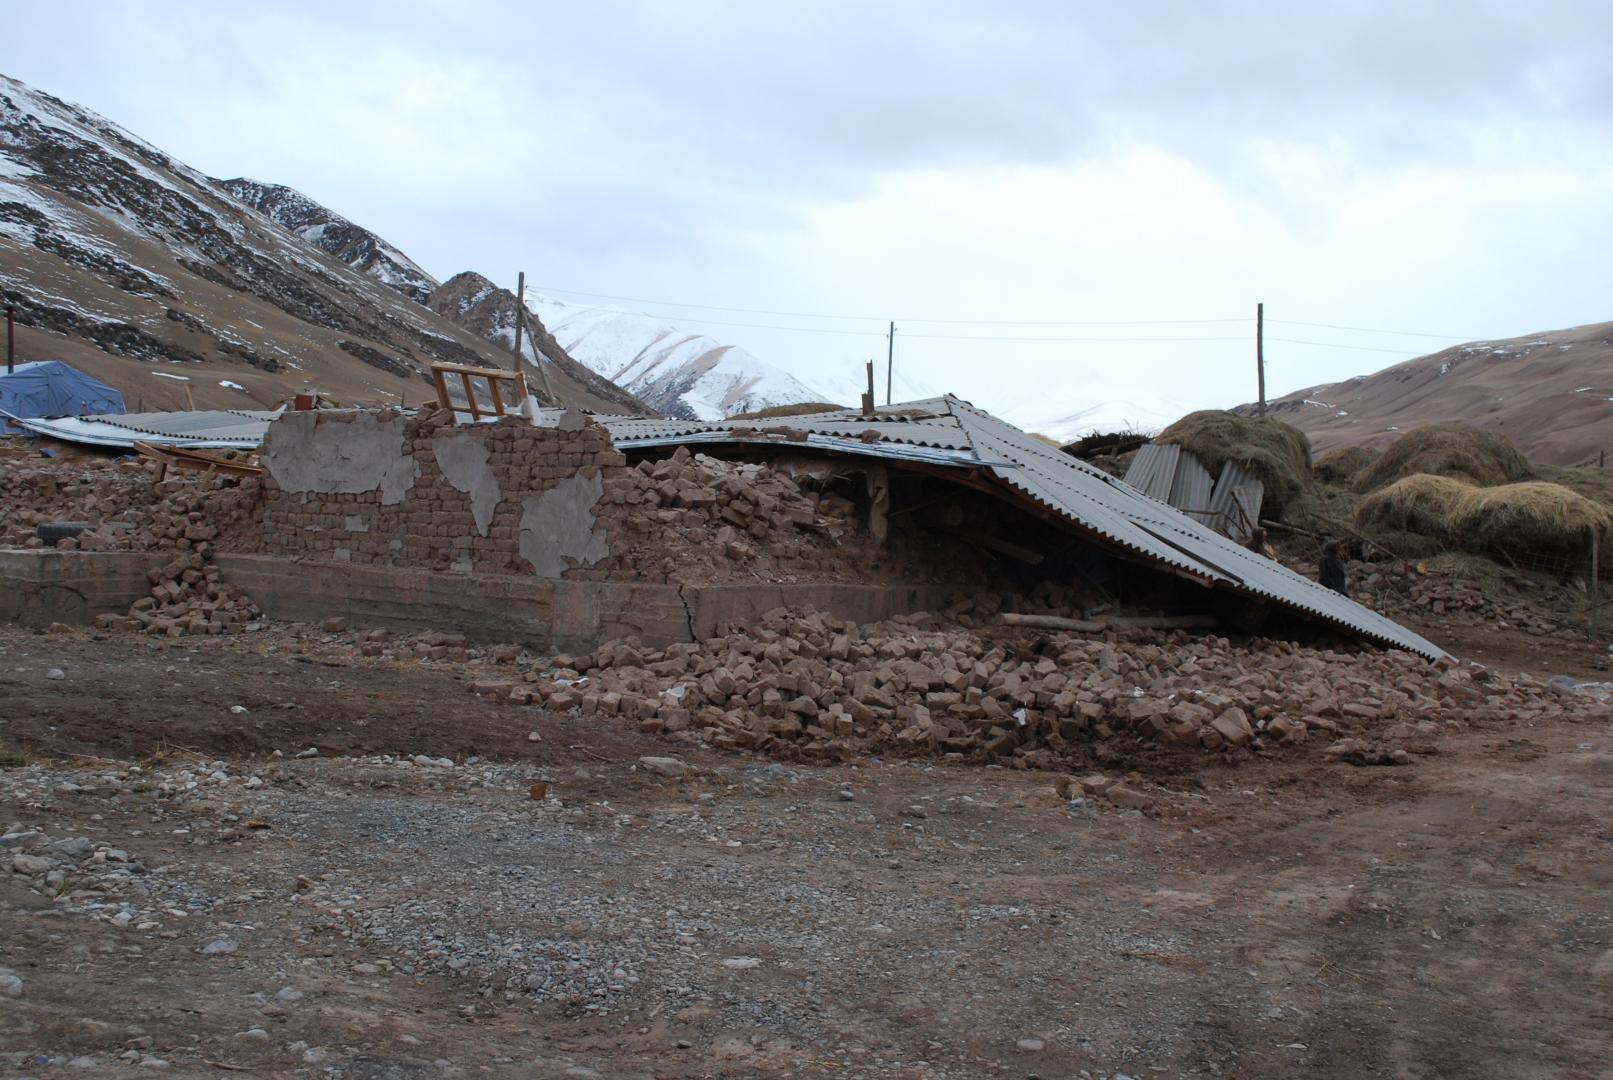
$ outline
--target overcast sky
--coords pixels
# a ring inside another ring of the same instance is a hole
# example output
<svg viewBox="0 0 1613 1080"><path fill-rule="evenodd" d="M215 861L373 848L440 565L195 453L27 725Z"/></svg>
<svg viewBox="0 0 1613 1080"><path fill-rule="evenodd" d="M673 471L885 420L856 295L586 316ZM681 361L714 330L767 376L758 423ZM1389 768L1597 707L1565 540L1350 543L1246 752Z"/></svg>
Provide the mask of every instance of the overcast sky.
<svg viewBox="0 0 1613 1080"><path fill-rule="evenodd" d="M860 322L636 304L812 378L885 355L883 319L897 320L897 370L1033 425L1096 406L1112 417L1158 423L1192 407L1224 407L1254 398L1253 311L1267 303L1269 384L1274 395L1372 370L1453 343L1613 319L1613 64L1613 5L1597 2L1222 4L1034 2L660 3L282 2L263 6L103 2L10 7L5 73L98 111L208 174L287 183L384 236L441 278L472 268L511 286L522 268L533 286L693 305L868 317ZM1449 340L1298 326L1293 321L1451 336ZM715 323L750 323L856 332L811 333Z"/></svg>

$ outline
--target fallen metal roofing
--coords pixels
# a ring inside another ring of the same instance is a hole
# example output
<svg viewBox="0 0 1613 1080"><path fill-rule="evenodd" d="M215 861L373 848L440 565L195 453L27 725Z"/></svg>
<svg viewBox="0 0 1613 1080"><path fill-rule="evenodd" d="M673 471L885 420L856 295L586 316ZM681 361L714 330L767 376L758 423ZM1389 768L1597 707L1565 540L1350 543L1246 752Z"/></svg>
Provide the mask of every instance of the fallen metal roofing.
<svg viewBox="0 0 1613 1080"><path fill-rule="evenodd" d="M199 411L116 414L76 417L15 419L16 423L32 433L86 445L130 449L137 440L155 445L203 449L252 449L260 444L278 411L197 410Z"/></svg>
<svg viewBox="0 0 1613 1080"><path fill-rule="evenodd" d="M866 418L853 409L756 421L684 421L598 416L619 448L718 443L752 445L762 443L912 460L915 449L946 449L949 463L972 467L1013 493L1075 528L1148 562L1168 567L1206 586L1230 589L1269 601L1431 658L1444 655L1437 646L1389 619L1242 546L1190 516L956 398L951 396L906 404ZM763 433L768 426L809 433L806 441ZM1196 495L1202 484L1196 476L1188 482ZM551 410L538 420L552 422L559 415Z"/></svg>

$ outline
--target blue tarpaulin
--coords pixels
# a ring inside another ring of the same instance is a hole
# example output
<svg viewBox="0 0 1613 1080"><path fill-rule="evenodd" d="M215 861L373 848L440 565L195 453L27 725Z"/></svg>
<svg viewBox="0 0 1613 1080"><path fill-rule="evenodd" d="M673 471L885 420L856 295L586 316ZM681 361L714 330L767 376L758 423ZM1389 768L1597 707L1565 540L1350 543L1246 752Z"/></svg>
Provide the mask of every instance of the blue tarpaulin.
<svg viewBox="0 0 1613 1080"><path fill-rule="evenodd" d="M0 411L21 418L76 416L86 414L120 414L126 411L121 392L59 361L41 361L20 365L10 374L0 368ZM19 434L24 432L4 417L0 417L0 434Z"/></svg>

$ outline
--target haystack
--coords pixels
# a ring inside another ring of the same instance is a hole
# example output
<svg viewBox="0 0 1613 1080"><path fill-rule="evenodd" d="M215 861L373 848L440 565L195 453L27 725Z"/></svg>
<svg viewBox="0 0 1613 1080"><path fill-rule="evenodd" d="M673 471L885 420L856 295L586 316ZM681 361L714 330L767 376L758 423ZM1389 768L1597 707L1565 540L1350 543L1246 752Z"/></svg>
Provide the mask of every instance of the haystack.
<svg viewBox="0 0 1613 1080"><path fill-rule="evenodd" d="M1591 530L1606 531L1613 522L1613 515L1601 505L1561 485L1547 482L1523 482L1469 490L1455 510L1451 524L1453 533L1461 538L1461 546L1471 549L1503 549L1513 552L1537 550L1574 554L1585 549Z"/></svg>
<svg viewBox="0 0 1613 1080"><path fill-rule="evenodd" d="M1325 484L1351 485L1366 470L1376 462L1379 455L1377 451L1363 446L1354 446L1335 449L1323 455L1315 461L1314 472L1316 479Z"/></svg>
<svg viewBox="0 0 1613 1080"><path fill-rule="evenodd" d="M1613 524L1613 515L1607 508L1559 484L1534 481L1483 487L1445 476L1413 474L1370 494L1363 502L1357 517L1362 526L1377 532L1409 532L1436 539L1450 548L1478 552L1503 550L1514 555L1539 552L1556 556L1575 555L1584 550L1592 530L1605 531Z"/></svg>
<svg viewBox="0 0 1613 1080"><path fill-rule="evenodd" d="M1155 442L1177 444L1194 454L1213 475L1229 460L1246 466L1264 484L1265 516L1280 517L1284 507L1312 485L1309 439L1295 427L1270 418L1238 416L1225 411L1207 410L1189 414L1160 433Z"/></svg>
<svg viewBox="0 0 1613 1080"><path fill-rule="evenodd" d="M1531 479L1532 474L1528 461L1506 436L1460 423L1444 423L1423 426L1409 431L1385 448L1377 460L1356 479L1356 489L1364 494L1418 473L1466 480L1480 486L1492 486Z"/></svg>
<svg viewBox="0 0 1613 1080"><path fill-rule="evenodd" d="M1357 511L1357 520L1363 528L1377 532L1409 532L1446 541L1452 540L1452 526L1458 509L1476 488L1465 482L1435 475L1416 474L1399 480L1368 496Z"/></svg>

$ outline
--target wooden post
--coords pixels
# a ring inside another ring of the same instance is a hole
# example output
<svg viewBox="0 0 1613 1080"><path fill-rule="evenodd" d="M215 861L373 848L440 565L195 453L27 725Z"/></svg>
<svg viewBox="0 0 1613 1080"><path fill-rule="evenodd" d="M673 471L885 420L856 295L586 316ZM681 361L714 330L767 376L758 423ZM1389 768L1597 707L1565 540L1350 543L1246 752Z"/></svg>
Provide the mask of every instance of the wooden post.
<svg viewBox="0 0 1613 1080"><path fill-rule="evenodd" d="M1263 349L1263 302L1257 304L1257 368L1259 403L1259 415L1264 417L1267 412Z"/></svg>
<svg viewBox="0 0 1613 1080"><path fill-rule="evenodd" d="M185 387L189 411L195 411L195 406L191 384L187 380Z"/></svg>
<svg viewBox="0 0 1613 1080"><path fill-rule="evenodd" d="M874 409L874 362L871 360L866 362L866 372L867 388L862 397L862 412L864 416L872 416Z"/></svg>
<svg viewBox="0 0 1613 1080"><path fill-rule="evenodd" d="M525 278L524 271L520 271L518 277L517 305L515 316L514 345L514 355L516 359L516 370L519 370L522 358L521 346L522 342L522 332L524 324L524 288Z"/></svg>
<svg viewBox="0 0 1613 1080"><path fill-rule="evenodd" d="M887 368L887 388L886 403L888 408L892 403L893 366L894 346L894 337L896 330L893 320L889 323ZM872 384L870 384L870 391L872 394Z"/></svg>
<svg viewBox="0 0 1613 1080"><path fill-rule="evenodd" d="M1599 586L1599 556L1598 529L1593 526L1590 532L1590 578L1588 584L1589 614L1589 640L1592 645L1598 644L1599 637L1597 621L1597 613Z"/></svg>
<svg viewBox="0 0 1613 1080"><path fill-rule="evenodd" d="M15 317L14 306L8 305L6 309L7 366L8 374L14 372L15 356L15 337L14 333Z"/></svg>

